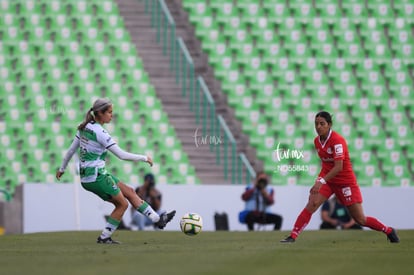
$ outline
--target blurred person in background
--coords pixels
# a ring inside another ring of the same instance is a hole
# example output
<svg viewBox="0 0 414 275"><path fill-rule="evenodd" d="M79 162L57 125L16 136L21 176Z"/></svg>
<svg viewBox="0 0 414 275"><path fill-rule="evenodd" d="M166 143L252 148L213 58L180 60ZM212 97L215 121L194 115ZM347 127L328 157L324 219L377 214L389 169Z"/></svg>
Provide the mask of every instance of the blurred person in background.
<svg viewBox="0 0 414 275"><path fill-rule="evenodd" d="M151 173L149 173L144 176L144 180L143 184L135 189L136 194L143 199L148 202L148 203L154 210L159 215L163 215L166 211L161 209L162 195L160 191L155 187L156 184L154 175ZM139 230L143 230L147 226L153 226L156 230L157 228L156 224L148 217L132 209L131 216L131 222L133 226L137 226Z"/></svg>
<svg viewBox="0 0 414 275"><path fill-rule="evenodd" d="M350 215L346 207L342 204L338 200L334 194L330 199L324 202L321 209L321 216L322 222L319 229L362 229L362 227L356 223L354 219Z"/></svg>
<svg viewBox="0 0 414 275"><path fill-rule="evenodd" d="M265 225L270 224L274 224L274 230L280 230L283 220L281 216L270 212L270 207L275 203L274 194L274 190L269 184L267 175L263 172L258 172L254 183L248 185L243 193L241 197L245 204L245 210L239 213L239 222L247 224L247 228L250 232L254 230L254 224Z"/></svg>

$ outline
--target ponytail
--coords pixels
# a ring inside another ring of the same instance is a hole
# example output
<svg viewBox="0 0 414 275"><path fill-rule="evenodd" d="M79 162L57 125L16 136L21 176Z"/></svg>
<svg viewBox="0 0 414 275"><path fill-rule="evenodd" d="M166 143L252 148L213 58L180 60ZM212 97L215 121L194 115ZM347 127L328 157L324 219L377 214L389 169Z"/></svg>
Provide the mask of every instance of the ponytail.
<svg viewBox="0 0 414 275"><path fill-rule="evenodd" d="M95 117L93 112L93 108L89 108L91 109L86 113L84 121L78 126L78 130L84 130L84 129L89 122L94 121L94 117Z"/></svg>
<svg viewBox="0 0 414 275"><path fill-rule="evenodd" d="M100 112L105 112L112 104L110 100L106 98L98 98L94 103L92 108L90 108L88 112L86 114L84 121L78 126L78 130L84 130L84 129L88 123L92 122L90 121L95 121L95 116Z"/></svg>

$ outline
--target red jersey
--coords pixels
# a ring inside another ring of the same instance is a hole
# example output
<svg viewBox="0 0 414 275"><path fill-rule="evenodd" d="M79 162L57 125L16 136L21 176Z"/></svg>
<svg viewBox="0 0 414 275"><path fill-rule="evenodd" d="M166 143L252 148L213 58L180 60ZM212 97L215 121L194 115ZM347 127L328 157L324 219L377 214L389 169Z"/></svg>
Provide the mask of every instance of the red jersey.
<svg viewBox="0 0 414 275"><path fill-rule="evenodd" d="M322 143L318 135L314 140L314 144L321 162L322 167L319 176L324 177L334 166L334 160L343 160L343 170L338 173L334 178L330 179L328 183L338 185L346 184L347 185L351 185L356 184L356 178L352 168L352 165L350 160L349 153L346 141L343 137L336 132L331 130L328 135L327 139Z"/></svg>

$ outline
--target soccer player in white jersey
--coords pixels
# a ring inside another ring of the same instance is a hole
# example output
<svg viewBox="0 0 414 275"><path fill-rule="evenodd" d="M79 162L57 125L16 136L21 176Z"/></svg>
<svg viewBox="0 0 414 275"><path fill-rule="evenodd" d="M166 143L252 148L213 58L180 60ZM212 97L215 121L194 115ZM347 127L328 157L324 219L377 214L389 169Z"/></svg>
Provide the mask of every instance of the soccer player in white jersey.
<svg viewBox="0 0 414 275"><path fill-rule="evenodd" d="M116 244L120 243L110 238L120 223L124 214L128 207L128 201L136 210L150 218L158 228L163 229L166 225L174 216L176 211L159 215L155 212L149 204L138 196L132 188L123 183L113 175L108 172L105 167L105 158L108 150L122 160L135 161L143 161L148 163L152 166L153 162L150 156L129 153L121 149L103 127L104 124L110 122L112 118L113 106L110 100L105 98L99 98L94 102L93 106L87 113L85 119L78 127L77 133L62 162L61 166L56 173L56 178L59 180L63 174L68 163L76 151L80 148L80 175L82 187L87 190L95 194L104 200L113 203L115 208L108 218L105 227L97 240L97 243L112 244Z"/></svg>

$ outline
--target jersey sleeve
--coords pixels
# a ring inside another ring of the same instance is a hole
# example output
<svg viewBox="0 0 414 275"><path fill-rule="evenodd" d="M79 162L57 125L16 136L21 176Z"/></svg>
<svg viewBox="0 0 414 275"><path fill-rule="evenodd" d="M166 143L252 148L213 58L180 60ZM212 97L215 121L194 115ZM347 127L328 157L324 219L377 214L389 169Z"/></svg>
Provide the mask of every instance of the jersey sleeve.
<svg viewBox="0 0 414 275"><path fill-rule="evenodd" d="M333 149L332 147L333 152L333 156L334 160L344 160L345 158L345 152L347 149L345 140L341 138L337 138L333 143Z"/></svg>
<svg viewBox="0 0 414 275"><path fill-rule="evenodd" d="M109 151L116 155L119 159L123 160L136 161L143 161L147 162L148 160L147 156L143 155L135 154L130 153L123 150L116 144L112 144L114 145L109 146Z"/></svg>
<svg viewBox="0 0 414 275"><path fill-rule="evenodd" d="M106 130L102 128L97 134L96 132L97 141L103 146L107 149L112 146L116 144L116 143L111 136Z"/></svg>
<svg viewBox="0 0 414 275"><path fill-rule="evenodd" d="M64 172L70 160L73 156L80 145L79 133L78 131L74 139L65 156L59 169L60 172Z"/></svg>

